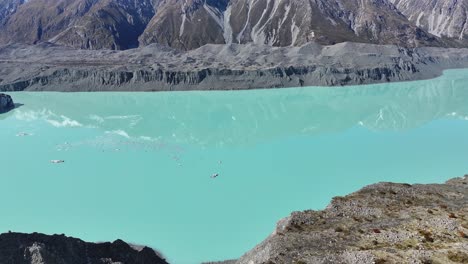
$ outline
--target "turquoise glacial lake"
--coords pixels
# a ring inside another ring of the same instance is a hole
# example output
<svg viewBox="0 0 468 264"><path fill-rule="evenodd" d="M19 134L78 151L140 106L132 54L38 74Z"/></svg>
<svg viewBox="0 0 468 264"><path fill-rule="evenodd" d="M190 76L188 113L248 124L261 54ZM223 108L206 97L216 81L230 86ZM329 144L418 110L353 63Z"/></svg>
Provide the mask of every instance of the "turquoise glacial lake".
<svg viewBox="0 0 468 264"><path fill-rule="evenodd" d="M433 80L337 88L318 87L241 91L149 93L10 93L16 102L24 105L0 116L0 231L62 233L89 241L110 241L120 238L133 243L148 245L160 250L171 263L184 264L237 258L263 240L274 230L276 222L296 210L324 209L333 196L345 195L366 185L384 181L415 183L440 183L468 172L468 70L452 70ZM50 160L65 160L60 164L53 164Z"/></svg>

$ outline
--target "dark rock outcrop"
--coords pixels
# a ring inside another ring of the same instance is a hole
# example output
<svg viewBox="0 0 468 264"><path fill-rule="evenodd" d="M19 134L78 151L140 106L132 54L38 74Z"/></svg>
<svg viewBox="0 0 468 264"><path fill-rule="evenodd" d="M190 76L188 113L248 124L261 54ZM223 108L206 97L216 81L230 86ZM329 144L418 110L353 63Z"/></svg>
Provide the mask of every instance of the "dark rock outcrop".
<svg viewBox="0 0 468 264"><path fill-rule="evenodd" d="M84 263L93 264L167 264L168 263L152 249L145 247L137 249L121 240L117 240L111 243L89 243L75 238L67 237L63 235L47 235L35 233L31 234L13 233L0 234L0 263L5 264L82 264Z"/></svg>
<svg viewBox="0 0 468 264"><path fill-rule="evenodd" d="M6 94L0 93L0 113L3 113L11 110L15 108L15 105L11 97L12 96L10 96Z"/></svg>
<svg viewBox="0 0 468 264"><path fill-rule="evenodd" d="M239 264L282 263L398 263L468 263L468 174L464 177L453 179L444 184L412 185L407 184L381 183L368 186L357 192L347 196L334 198L331 204L324 211L312 211L296 212L278 222L275 232L263 242L235 262Z"/></svg>

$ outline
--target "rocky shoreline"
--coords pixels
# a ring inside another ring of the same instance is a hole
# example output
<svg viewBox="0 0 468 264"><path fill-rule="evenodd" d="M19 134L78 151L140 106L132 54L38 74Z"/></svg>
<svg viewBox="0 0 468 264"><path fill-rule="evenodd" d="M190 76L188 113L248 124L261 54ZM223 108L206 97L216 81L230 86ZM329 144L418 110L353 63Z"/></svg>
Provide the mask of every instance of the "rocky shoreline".
<svg viewBox="0 0 468 264"><path fill-rule="evenodd" d="M336 197L325 210L297 212L278 222L276 230L264 241L234 263L238 264L279 263L356 263L468 263L468 174L463 177L450 180L443 184L414 185L390 183L381 183L368 186L357 192L344 197Z"/></svg>
<svg viewBox="0 0 468 264"><path fill-rule="evenodd" d="M415 184L379 183L365 187L359 191L344 197L335 197L325 210L296 212L278 222L276 230L265 240L239 259L219 262L206 262L212 264L269 264L292 263L298 264L335 263L357 264L362 263L468 263L468 174L463 177L452 179L443 184ZM136 247L119 240L112 243L87 243L78 239L57 235L7 233L0 235L0 263L48 264L57 263L84 263L82 259L88 259L88 263L110 263L163 264L167 262L152 249L145 247Z"/></svg>
<svg viewBox="0 0 468 264"><path fill-rule="evenodd" d="M68 92L91 91L173 91L196 90L238 90L245 89L313 86L339 86L428 79L440 76L445 69L458 68L468 68L468 49L423 47L419 48L405 48L389 45L379 45L356 43L342 43L330 46L322 46L315 43L311 43L298 47L288 47L284 48L250 44L207 45L197 49L185 52L172 49L154 44L147 47L123 51L103 50L78 50L46 43L33 46L19 44L0 46L0 91L61 91Z"/></svg>

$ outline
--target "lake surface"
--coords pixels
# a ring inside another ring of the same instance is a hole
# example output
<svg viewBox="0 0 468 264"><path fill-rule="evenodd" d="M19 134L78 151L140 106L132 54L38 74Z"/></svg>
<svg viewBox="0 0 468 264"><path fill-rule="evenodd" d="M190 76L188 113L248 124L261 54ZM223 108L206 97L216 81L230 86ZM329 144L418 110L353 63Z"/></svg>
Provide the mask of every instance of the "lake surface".
<svg viewBox="0 0 468 264"><path fill-rule="evenodd" d="M173 263L190 264L204 261L236 258L266 238L274 229L276 222L296 210L323 209L333 196L348 194L368 184L384 181L415 183L441 182L468 172L468 70L451 70L435 80L338 88L323 88L317 87L271 90L207 92L139 93L11 93L15 101L24 105L0 117L0 231L62 233L90 241L106 241L120 239L157 248ZM52 164L49 160L66 160L61 164ZM219 178L211 179L212 174L219 174Z"/></svg>

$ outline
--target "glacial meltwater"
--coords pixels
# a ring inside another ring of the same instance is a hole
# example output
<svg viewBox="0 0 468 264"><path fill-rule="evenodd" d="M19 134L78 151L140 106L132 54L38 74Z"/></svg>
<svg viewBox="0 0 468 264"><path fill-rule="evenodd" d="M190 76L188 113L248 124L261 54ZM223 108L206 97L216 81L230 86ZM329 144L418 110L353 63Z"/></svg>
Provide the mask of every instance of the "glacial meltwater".
<svg viewBox="0 0 468 264"><path fill-rule="evenodd" d="M369 184L385 181L416 183L439 183L468 172L468 70L450 70L438 79L410 82L335 88L316 87L266 90L152 93L9 93L20 107L0 116L0 232L14 231L21 232L62 233L89 241L112 241L119 238L129 242L151 246L161 251L172 264L188 264L237 258L263 240L274 230L276 222L293 211L324 208L334 196L343 196Z"/></svg>

